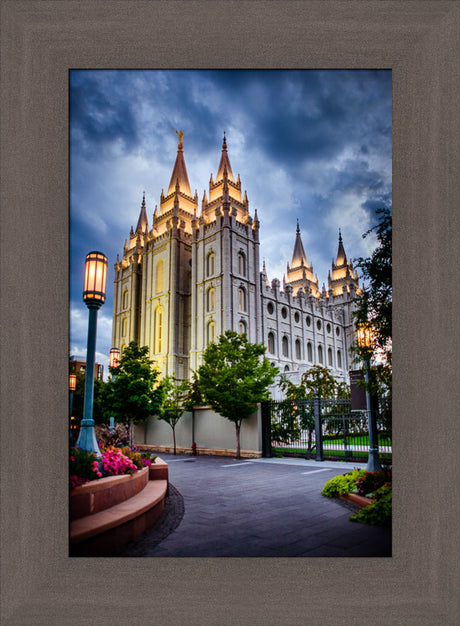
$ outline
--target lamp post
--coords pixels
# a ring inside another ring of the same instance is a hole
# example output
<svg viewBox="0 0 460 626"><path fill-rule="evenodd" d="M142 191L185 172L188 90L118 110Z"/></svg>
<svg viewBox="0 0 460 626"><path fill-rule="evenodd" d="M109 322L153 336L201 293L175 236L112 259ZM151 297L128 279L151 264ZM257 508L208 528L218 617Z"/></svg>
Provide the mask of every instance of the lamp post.
<svg viewBox="0 0 460 626"><path fill-rule="evenodd" d="M73 394L76 388L76 375L74 374L70 374L69 377L69 383L70 405L69 409L70 421L70 437L72 437L72 430L71 426L72 426L71 422L72 418Z"/></svg>
<svg viewBox="0 0 460 626"><path fill-rule="evenodd" d="M110 349L109 358L109 367L110 369L118 367L120 361L120 357L121 353L119 348L114 347ZM110 417L109 429L112 433L114 429L114 417ZM112 373L112 381L116 380L115 379L115 375L116 374Z"/></svg>
<svg viewBox="0 0 460 626"><path fill-rule="evenodd" d="M366 397L366 411L368 418L368 428L369 442L368 461L366 469L370 472L380 471L382 468L379 456L376 420L371 400L371 395L369 387L370 377L370 362L373 352L373 335L372 330L369 324L361 324L357 330L357 340L360 351L364 359L365 367Z"/></svg>
<svg viewBox="0 0 460 626"><path fill-rule="evenodd" d="M105 300L105 295L107 272L107 257L100 252L91 252L86 256L83 298L89 310L88 334L87 343L87 363L85 380L84 407L77 446L90 452L94 452L99 461L102 457L97 442L94 428L93 409L94 385L94 372L96 341L97 319L97 312Z"/></svg>

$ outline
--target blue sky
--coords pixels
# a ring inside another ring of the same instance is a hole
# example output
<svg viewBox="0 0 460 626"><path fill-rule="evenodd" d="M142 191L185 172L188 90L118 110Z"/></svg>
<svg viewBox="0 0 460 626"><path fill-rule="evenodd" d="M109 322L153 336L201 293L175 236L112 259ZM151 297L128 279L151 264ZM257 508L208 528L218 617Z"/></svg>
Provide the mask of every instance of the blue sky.
<svg viewBox="0 0 460 626"><path fill-rule="evenodd" d="M392 144L391 140L392 110L391 71L387 70L144 70L71 70L70 75L70 354L86 357L86 342L88 311L82 299L84 260L88 251L99 250L107 255L109 263L106 304L99 310L96 360L104 365L107 375L111 333L114 263L137 220L144 190L150 227L155 206L160 203L161 190L168 187L177 151L177 135L171 128L184 130L184 153L192 194L196 188L200 202L211 175L217 174L224 130L234 176L240 174L243 190L247 190L250 214L257 210L260 223L260 257L266 261L268 277L282 279L293 250L298 218L307 259L312 265L322 287L337 251L339 227L349 259L369 255L375 245L374 237L361 237L376 222L375 209L392 205Z"/></svg>

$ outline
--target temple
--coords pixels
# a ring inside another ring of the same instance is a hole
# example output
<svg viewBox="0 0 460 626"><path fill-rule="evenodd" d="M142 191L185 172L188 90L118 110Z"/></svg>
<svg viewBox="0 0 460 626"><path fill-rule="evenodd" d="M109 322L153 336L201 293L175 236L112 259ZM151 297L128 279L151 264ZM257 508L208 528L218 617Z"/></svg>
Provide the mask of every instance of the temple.
<svg viewBox="0 0 460 626"><path fill-rule="evenodd" d="M281 372L296 377L315 364L327 365L337 378L348 381L349 351L355 333L352 315L355 299L361 292L352 262L348 262L340 230L338 238L338 251L328 276L328 288L323 284L320 290L317 276L303 246L299 222L297 222L292 259L281 284L277 278L269 281L264 263L260 269L259 220L257 210L251 215L247 194L242 188L239 173L235 179L230 162L225 134L216 175L212 174L199 206L197 191L191 192L184 155L182 131L175 131L180 139L166 195L161 191L159 207L155 206L151 226L148 221L144 192L136 229L132 228L115 266L112 346L122 349L132 340L149 347L150 357L156 361L163 375L175 375L180 379L188 379L201 363L203 352L208 344L228 329L247 334L249 341L266 344L268 358Z"/></svg>

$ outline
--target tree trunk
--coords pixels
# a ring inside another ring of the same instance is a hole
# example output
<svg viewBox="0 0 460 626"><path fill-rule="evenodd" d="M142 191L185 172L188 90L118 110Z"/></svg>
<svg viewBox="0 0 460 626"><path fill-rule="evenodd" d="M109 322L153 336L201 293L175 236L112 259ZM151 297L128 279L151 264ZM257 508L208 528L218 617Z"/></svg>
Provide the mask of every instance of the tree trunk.
<svg viewBox="0 0 460 626"><path fill-rule="evenodd" d="M175 429L173 426L173 439L174 451L174 455L176 455L176 442Z"/></svg>
<svg viewBox="0 0 460 626"><path fill-rule="evenodd" d="M241 424L235 422L236 434L236 441L237 445L236 450L236 458L238 459L242 458L240 456L240 432Z"/></svg>

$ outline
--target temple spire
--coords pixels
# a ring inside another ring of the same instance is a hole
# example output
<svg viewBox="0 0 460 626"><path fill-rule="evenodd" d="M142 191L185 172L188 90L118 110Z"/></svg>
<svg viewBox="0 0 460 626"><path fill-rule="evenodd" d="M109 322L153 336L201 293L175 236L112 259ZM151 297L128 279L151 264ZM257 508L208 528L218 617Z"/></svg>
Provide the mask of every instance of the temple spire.
<svg viewBox="0 0 460 626"><path fill-rule="evenodd" d="M307 260L305 252L303 246L300 233L299 220L297 220L296 237L292 259L291 268L301 267L302 265L307 266Z"/></svg>
<svg viewBox="0 0 460 626"><path fill-rule="evenodd" d="M178 135L179 139L178 150L174 167L168 189L167 196L176 191L176 186L178 182L180 192L190 197L192 196L191 192L187 172L183 154L183 145L182 141L184 132L173 129Z"/></svg>
<svg viewBox="0 0 460 626"><path fill-rule="evenodd" d="M220 180L224 177L224 173L226 169L226 174L229 180L234 183L235 182L233 174L228 155L227 148L225 132L224 133L222 148L222 153L217 174L216 178L216 182Z"/></svg>
<svg viewBox="0 0 460 626"><path fill-rule="evenodd" d="M142 233L144 232L146 227L148 227L148 220L146 211L145 194L145 190L143 193L143 198L141 206L141 209L136 229L136 233Z"/></svg>
<svg viewBox="0 0 460 626"><path fill-rule="evenodd" d="M347 258L344 250L341 233L341 231L339 228L339 237L338 250L337 255L336 266L347 264Z"/></svg>

